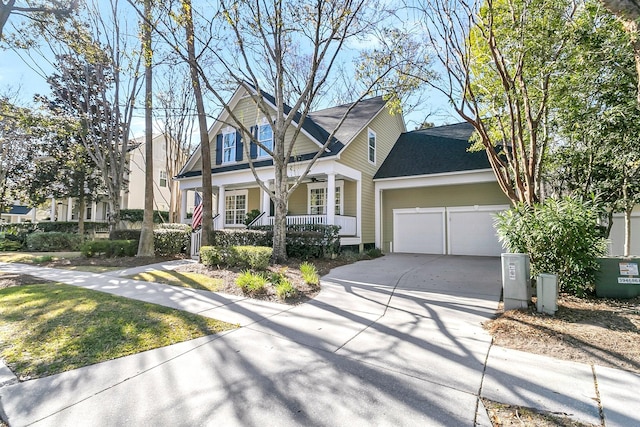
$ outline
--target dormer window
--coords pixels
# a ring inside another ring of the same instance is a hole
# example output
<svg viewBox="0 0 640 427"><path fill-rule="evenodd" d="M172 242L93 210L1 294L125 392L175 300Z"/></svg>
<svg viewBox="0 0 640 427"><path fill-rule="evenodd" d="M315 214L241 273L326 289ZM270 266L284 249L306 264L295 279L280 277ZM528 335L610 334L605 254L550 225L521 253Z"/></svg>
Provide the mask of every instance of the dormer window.
<svg viewBox="0 0 640 427"><path fill-rule="evenodd" d="M227 128L223 133L222 145L223 147L223 153L222 159L223 163L227 163L232 162L236 160L236 134L235 129L231 128Z"/></svg>

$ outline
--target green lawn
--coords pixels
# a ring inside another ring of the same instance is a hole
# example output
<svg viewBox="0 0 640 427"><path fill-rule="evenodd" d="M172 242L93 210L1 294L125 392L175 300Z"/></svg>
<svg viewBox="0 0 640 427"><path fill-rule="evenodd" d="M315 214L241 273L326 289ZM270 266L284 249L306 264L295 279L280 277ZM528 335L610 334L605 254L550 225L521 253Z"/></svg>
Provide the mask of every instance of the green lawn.
<svg viewBox="0 0 640 427"><path fill-rule="evenodd" d="M163 271L165 270L156 270L129 276L131 279L151 282L155 282L201 290L206 290L214 292L220 290L223 284L223 280L218 278L213 278L202 274L189 272Z"/></svg>
<svg viewBox="0 0 640 427"><path fill-rule="evenodd" d="M102 273L110 271L115 271L124 269L124 267L110 266L89 265L85 266L61 266L56 268L59 268L69 270L96 273Z"/></svg>
<svg viewBox="0 0 640 427"><path fill-rule="evenodd" d="M0 252L0 262L9 262L32 263L36 263L50 260L49 257L55 260L62 259L77 258L81 256L81 252Z"/></svg>
<svg viewBox="0 0 640 427"><path fill-rule="evenodd" d="M63 284L49 283L13 287L0 290L0 356L18 376L42 377L112 359L235 328L235 325L164 307Z"/></svg>

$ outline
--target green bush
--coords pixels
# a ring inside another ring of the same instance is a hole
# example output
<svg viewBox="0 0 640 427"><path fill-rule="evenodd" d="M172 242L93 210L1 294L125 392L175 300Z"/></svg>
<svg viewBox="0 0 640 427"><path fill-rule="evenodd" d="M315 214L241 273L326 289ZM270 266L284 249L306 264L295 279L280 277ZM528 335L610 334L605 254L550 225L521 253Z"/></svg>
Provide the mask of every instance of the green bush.
<svg viewBox="0 0 640 427"><path fill-rule="evenodd" d="M44 256L40 256L32 258L32 263L37 264L53 261L53 256L49 255L42 255Z"/></svg>
<svg viewBox="0 0 640 427"><path fill-rule="evenodd" d="M92 257L102 255L109 257L136 256L138 248L138 241L132 240L95 240L86 242L82 245L81 250L82 254L87 257Z"/></svg>
<svg viewBox="0 0 640 427"><path fill-rule="evenodd" d="M299 268L303 278L307 284L314 285L319 285L319 278L316 267L312 264L307 262L303 262Z"/></svg>
<svg viewBox="0 0 640 427"><path fill-rule="evenodd" d="M22 244L18 241L6 239L2 239L4 240L0 240L0 251L20 251L22 248Z"/></svg>
<svg viewBox="0 0 640 427"><path fill-rule="evenodd" d="M79 230L77 221L73 222L61 221L55 221L51 222L45 221L47 222L39 222L36 226L37 230L44 232L53 232L74 233L78 233ZM107 226L107 224L103 222L98 222L84 221L84 228L85 232L87 232L99 228L103 228Z"/></svg>
<svg viewBox="0 0 640 427"><path fill-rule="evenodd" d="M297 290L291 283L288 279L285 278L280 280L280 282L276 286L276 295L282 300L289 298L293 298L297 296Z"/></svg>
<svg viewBox="0 0 640 427"><path fill-rule="evenodd" d="M27 248L31 251L75 251L79 249L83 241L83 237L77 234L57 232L35 232L27 236Z"/></svg>
<svg viewBox="0 0 640 427"><path fill-rule="evenodd" d="M235 246L231 248L231 255L227 262L230 266L235 266L243 268L250 268L256 270L260 270L265 269L269 266L269 262L272 254L272 247L246 246Z"/></svg>
<svg viewBox="0 0 640 427"><path fill-rule="evenodd" d="M135 222L142 222L144 215L144 209L120 209L120 220L124 221ZM154 210L154 223L159 224L168 221L169 215L168 211L160 211Z"/></svg>
<svg viewBox="0 0 640 427"><path fill-rule="evenodd" d="M135 240L140 241L140 236L141 230L137 229L123 229L121 230L112 230L109 235L109 240Z"/></svg>
<svg viewBox="0 0 640 427"><path fill-rule="evenodd" d="M367 256L368 256L372 259L374 259L383 256L382 250L374 247L375 248L370 249L365 252Z"/></svg>
<svg viewBox="0 0 640 427"><path fill-rule="evenodd" d="M265 231L253 230L216 230L212 232L210 241L216 246L222 247L241 246L271 246L273 242L272 234Z"/></svg>
<svg viewBox="0 0 640 427"><path fill-rule="evenodd" d="M187 229L169 228L159 228L154 230L154 246L155 254L159 256L169 256L187 252L190 247L191 229L187 225Z"/></svg>
<svg viewBox="0 0 640 427"><path fill-rule="evenodd" d="M329 256L339 253L340 247L339 226L316 224L303 225L291 225L287 226L287 256L303 259L317 258L325 256ZM256 226L251 229L266 232L266 238L269 243L264 246L268 246L272 245L273 237L273 226Z"/></svg>
<svg viewBox="0 0 640 427"><path fill-rule="evenodd" d="M206 266L218 266L226 264L227 255L223 249L223 248L215 246L202 246L200 249L200 263Z"/></svg>
<svg viewBox="0 0 640 427"><path fill-rule="evenodd" d="M536 204L533 208L522 204L510 210L497 215L495 225L500 239L509 251L517 253L529 253L531 261L532 275L536 276L541 273L557 274L561 291L581 296L592 290L598 266L597 258L606 254L606 243L598 228L598 213L591 202L584 202L574 197L567 197L560 200L547 199L544 204Z"/></svg>
<svg viewBox="0 0 640 427"><path fill-rule="evenodd" d="M252 294L264 293L266 290L267 280L262 274L256 273L246 270L241 273L236 280L236 285L242 289L243 293L251 295Z"/></svg>

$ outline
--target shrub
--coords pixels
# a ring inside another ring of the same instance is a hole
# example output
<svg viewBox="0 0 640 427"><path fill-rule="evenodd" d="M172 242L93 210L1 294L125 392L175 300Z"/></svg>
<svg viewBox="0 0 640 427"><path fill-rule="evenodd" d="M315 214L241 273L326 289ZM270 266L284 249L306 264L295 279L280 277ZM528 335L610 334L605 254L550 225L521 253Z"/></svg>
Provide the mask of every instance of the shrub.
<svg viewBox="0 0 640 427"><path fill-rule="evenodd" d="M49 262L53 260L53 256L49 255L45 255L41 256L35 257L32 259L32 262L37 264L42 263Z"/></svg>
<svg viewBox="0 0 640 427"><path fill-rule="evenodd" d="M110 257L135 256L138 248L138 241L134 240L96 240L87 242L82 245L81 250L82 254L87 257L91 257L99 255L103 255Z"/></svg>
<svg viewBox="0 0 640 427"><path fill-rule="evenodd" d="M216 230L212 232L210 241L214 243L217 246L223 247L240 246L271 246L273 241L272 234L265 231L251 230Z"/></svg>
<svg viewBox="0 0 640 427"><path fill-rule="evenodd" d="M22 249L22 244L18 241L7 239L2 239L4 240L0 240L0 251L18 251Z"/></svg>
<svg viewBox="0 0 640 427"><path fill-rule="evenodd" d="M135 240L140 241L140 236L141 230L137 229L123 229L121 230L112 230L109 235L109 240Z"/></svg>
<svg viewBox="0 0 640 427"><path fill-rule="evenodd" d="M200 263L207 266L217 266L225 264L227 256L223 248L215 246L202 246L200 249Z"/></svg>
<svg viewBox="0 0 640 427"><path fill-rule="evenodd" d="M27 248L32 251L59 251L63 250L74 251L78 250L83 241L83 237L77 234L57 232L37 232L30 234L27 238Z"/></svg>
<svg viewBox="0 0 640 427"><path fill-rule="evenodd" d="M120 221L138 222L142 222L144 215L144 209L120 209ZM168 221L169 213L166 211L160 211L154 210L154 223L162 223Z"/></svg>
<svg viewBox="0 0 640 427"><path fill-rule="evenodd" d="M171 228L159 228L154 230L154 245L155 255L164 256L174 255L182 253L186 253L190 245L191 229L187 225L187 229Z"/></svg>
<svg viewBox="0 0 640 427"><path fill-rule="evenodd" d="M312 264L307 262L303 262L299 268L303 278L307 284L314 285L319 285L319 278L316 267Z"/></svg>
<svg viewBox="0 0 640 427"><path fill-rule="evenodd" d="M36 226L37 230L44 232L53 232L74 233L78 233L79 229L78 226L78 222L56 221L51 222L45 221L47 222L39 222ZM84 228L85 232L87 232L98 228L102 228L106 226L106 224L102 222L98 222L84 221Z"/></svg>
<svg viewBox="0 0 640 427"><path fill-rule="evenodd" d="M288 298L294 298L297 294L297 290L291 283L288 279L285 278L280 280L280 282L276 286L276 294L280 299L284 300Z"/></svg>
<svg viewBox="0 0 640 427"><path fill-rule="evenodd" d="M548 273L557 274L561 291L582 296L592 289L598 267L597 258L606 254L606 243L597 226L598 214L592 203L583 201L574 197L567 197L560 200L547 199L544 204L536 204L533 208L521 204L510 210L497 215L495 225L500 239L509 251L530 254L532 275L536 276L540 273Z"/></svg>
<svg viewBox="0 0 640 427"><path fill-rule="evenodd" d="M257 209L254 209L252 210L246 214L246 217L244 222L246 226L249 226L253 220L258 217L261 213L261 211Z"/></svg>
<svg viewBox="0 0 640 427"><path fill-rule="evenodd" d="M248 294L253 294L262 293L266 291L267 279L263 275L258 273L254 273L248 270L245 270L240 274L236 280L236 285L242 289L243 293Z"/></svg>
<svg viewBox="0 0 640 427"><path fill-rule="evenodd" d="M302 225L291 225L287 226L287 256L303 259L316 258L326 256L330 256L339 252L340 248L339 226L316 224ZM257 226L251 228L268 233L269 241L267 245L271 245L273 240L273 226Z"/></svg>
<svg viewBox="0 0 640 427"><path fill-rule="evenodd" d="M272 247L248 246L235 246L231 248L231 255L227 262L230 266L235 266L254 269L255 270L265 269L269 266L269 262L272 254Z"/></svg>
<svg viewBox="0 0 640 427"><path fill-rule="evenodd" d="M382 250L378 248L373 248L366 251L366 255L373 259L383 256Z"/></svg>

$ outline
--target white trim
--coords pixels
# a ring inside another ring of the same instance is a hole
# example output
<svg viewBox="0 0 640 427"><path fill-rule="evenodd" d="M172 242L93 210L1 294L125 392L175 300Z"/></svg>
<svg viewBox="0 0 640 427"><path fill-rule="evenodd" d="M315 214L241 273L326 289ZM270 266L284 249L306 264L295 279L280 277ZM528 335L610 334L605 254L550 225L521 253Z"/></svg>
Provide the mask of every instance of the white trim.
<svg viewBox="0 0 640 427"><path fill-rule="evenodd" d="M384 220L381 203L382 197L382 190L377 188L375 185L374 192L374 240L376 248L382 249L382 233L381 226Z"/></svg>
<svg viewBox="0 0 640 427"><path fill-rule="evenodd" d="M375 166L377 163L377 136L376 132L372 129L368 127L367 130L366 147L366 151L367 159L369 163ZM373 137L374 142L373 151L373 160L371 160L370 153L370 140L372 135Z"/></svg>
<svg viewBox="0 0 640 427"><path fill-rule="evenodd" d="M483 169L479 170L452 172L405 177L399 177L379 179L374 180L376 189L399 189L404 188L427 187L451 185L470 184L492 182L496 182L495 175L491 169Z"/></svg>

